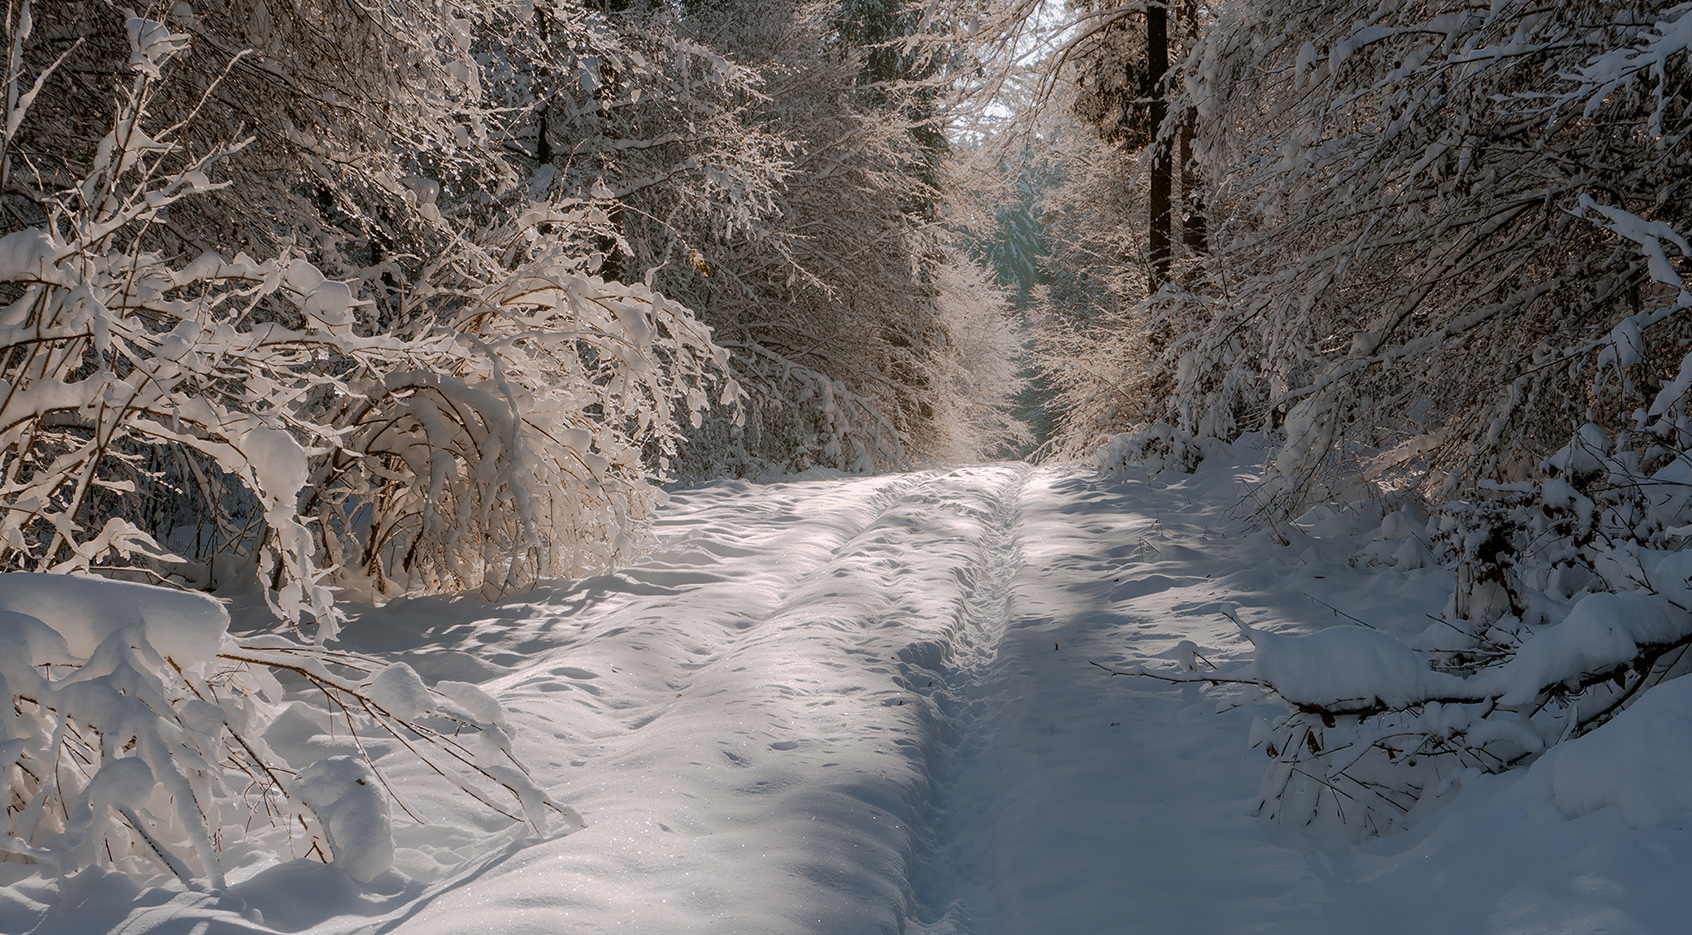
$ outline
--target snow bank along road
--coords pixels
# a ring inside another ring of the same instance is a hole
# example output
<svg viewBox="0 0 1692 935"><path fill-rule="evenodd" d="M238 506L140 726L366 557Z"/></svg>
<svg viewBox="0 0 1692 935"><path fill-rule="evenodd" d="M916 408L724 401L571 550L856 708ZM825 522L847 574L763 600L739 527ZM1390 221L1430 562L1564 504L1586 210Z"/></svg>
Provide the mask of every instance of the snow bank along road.
<svg viewBox="0 0 1692 935"><path fill-rule="evenodd" d="M1251 693L1115 679L1087 663L1164 665L1198 651L1220 666L1250 651L1221 609L1263 628L1293 630L1337 622L1328 604L1373 622L1416 621L1441 608L1452 582L1443 570L1376 571L1347 562L1367 539L1370 517L1316 515L1281 546L1234 517L1255 453L1207 461L1196 474L1112 481L1024 464L768 485L721 483L676 495L656 520L657 550L628 570L495 601L421 599L367 611L345 631L352 647L407 661L426 678L477 681L508 705L523 754L555 797L583 813L587 829L546 840L521 840L437 788L394 752L378 761L428 825L399 829L397 870L362 890L320 863L255 861L231 871L228 895L133 890L110 878L85 880L60 895L19 885L0 892L0 931L533 933L670 932L1011 935L1141 932L1677 932L1692 839L1681 829L1625 829L1610 809L1569 821L1554 813L1530 775L1480 779L1418 830L1355 848L1325 851L1287 838L1251 815L1264 760L1246 744L1253 720L1282 710Z"/></svg>

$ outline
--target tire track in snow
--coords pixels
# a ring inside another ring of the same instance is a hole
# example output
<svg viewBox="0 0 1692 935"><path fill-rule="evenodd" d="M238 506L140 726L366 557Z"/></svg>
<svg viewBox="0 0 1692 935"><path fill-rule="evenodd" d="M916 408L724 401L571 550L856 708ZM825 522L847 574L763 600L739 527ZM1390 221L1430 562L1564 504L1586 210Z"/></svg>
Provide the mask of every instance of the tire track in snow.
<svg viewBox="0 0 1692 935"><path fill-rule="evenodd" d="M924 846L912 873L913 915L907 930L912 935L975 935L996 930L997 908L991 885L993 837L990 824L981 819L994 812L999 797L993 762L996 717L991 689L992 673L1004 635L1014 614L1014 581L1023 567L1021 494L1032 471L1021 465L999 492L983 544L982 562L969 570L973 575L953 653L931 671L934 677L926 691L945 723L941 747L931 759L931 799Z"/></svg>
<svg viewBox="0 0 1692 935"><path fill-rule="evenodd" d="M948 773L982 701L975 694L1005 628L1010 582L1020 567L1018 494L1030 470L1021 464L906 475L873 498L872 519L794 580L779 603L698 676L695 690L734 699L722 704L723 713L771 718L795 739L769 744L763 732L749 731L745 745L722 749L732 768L775 796L791 796L813 823L791 872L810 912L798 931L844 933L914 931L933 913L926 905L943 897L913 889L928 859L941 848L968 855L974 843L951 844L958 833L934 811L935 794L953 783ZM796 775L771 762L769 749L791 756L810 754L817 764ZM781 682L753 675L776 652L785 657ZM867 502L839 505L861 517ZM827 514L811 520L834 524Z"/></svg>

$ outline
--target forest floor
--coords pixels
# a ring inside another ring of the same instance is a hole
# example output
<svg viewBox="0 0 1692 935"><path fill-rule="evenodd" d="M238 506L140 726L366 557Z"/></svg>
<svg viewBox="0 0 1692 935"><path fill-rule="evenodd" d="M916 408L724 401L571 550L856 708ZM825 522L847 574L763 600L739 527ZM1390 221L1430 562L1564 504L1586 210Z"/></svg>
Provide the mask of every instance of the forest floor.
<svg viewBox="0 0 1692 935"><path fill-rule="evenodd" d="M1282 531L1283 545L1251 522L1246 494L1263 454L1246 444L1187 473L1111 480L1072 469L1003 464L877 477L827 477L764 485L725 481L675 494L655 520L656 548L629 569L503 598L417 599L362 610L345 629L346 646L408 662L426 678L477 682L507 705L525 760L554 798L580 810L586 829L540 840L519 838L389 751L377 763L427 825L398 825L396 869L363 888L318 862L254 857L231 869L228 893L196 893L90 872L62 884L32 879L0 889L0 931L68 934L265 932L537 933L668 932L1010 935L1117 933L1682 932L1692 830L1627 827L1613 807L1568 818L1536 769L1475 778L1408 832L1353 845L1322 844L1253 816L1266 756L1249 745L1254 722L1286 711L1253 688L1184 686L1110 675L1100 667L1176 667L1198 654L1221 668L1248 662L1251 649L1224 610L1259 628L1293 633L1359 621L1414 633L1441 611L1454 585L1448 570L1373 568L1350 560L1370 542L1381 517L1326 509Z"/></svg>

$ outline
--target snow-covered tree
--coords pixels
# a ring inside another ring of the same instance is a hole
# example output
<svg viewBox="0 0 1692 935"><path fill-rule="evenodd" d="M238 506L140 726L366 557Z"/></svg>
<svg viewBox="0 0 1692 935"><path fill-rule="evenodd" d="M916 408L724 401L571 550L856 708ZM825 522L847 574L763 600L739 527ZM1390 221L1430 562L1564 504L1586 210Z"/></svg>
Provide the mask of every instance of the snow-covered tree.
<svg viewBox="0 0 1692 935"><path fill-rule="evenodd" d="M755 3L696 4L690 27L720 50L767 76L750 119L785 140L786 174L772 193L767 212L747 231L694 228L687 233L692 247L663 253L656 282L699 312L736 354L737 377L749 393L746 427L712 424L692 456L700 469L830 466L855 468L978 458L1021 436L1019 424L1004 415L1016 390L1015 362L1020 350L1003 296L970 271L957 236L940 223L947 209L936 148L946 74L937 64L939 28L925 34L911 4L879 4L876 22L847 27L851 5L765 0ZM1004 381L961 376L969 369L1011 377ZM910 33L883 37L896 26Z"/></svg>
<svg viewBox="0 0 1692 935"><path fill-rule="evenodd" d="M1288 509L1327 489L1320 477L1409 468L1434 488L1458 489L1466 476L1521 477L1587 420L1615 431L1670 431L1653 410L1681 362L1677 217L1681 189L1671 181L1683 159L1678 4L1547 11L1512 2L1483 11L1436 3L1291 8L1240 3L1207 11L1172 77L1173 107L1159 138L1178 143L1188 130L1218 225L1214 253L1177 263L1177 286L1144 303L1129 291L1116 330L1139 335L1121 354L1125 407L1117 424L1159 420L1198 435L1285 424L1291 429L1281 467ZM1135 102L1109 81L1134 72L1135 38L1106 16L1092 32L1080 27L1060 56L1079 76L1069 92L1084 115L1118 129ZM1134 225L1101 210L1079 227L1099 242ZM1076 438L1108 429L1091 413L1074 424ZM1085 260L1059 258L1060 268L1086 270Z"/></svg>
<svg viewBox="0 0 1692 935"><path fill-rule="evenodd" d="M1687 159L1680 4L1543 9L1513 2L1479 12L1457 4L1385 5L1359 20L1340 9L1229 5L1185 65L1186 100L1198 115L1197 152L1212 172L1213 198L1231 209L1204 287L1165 302L1161 314L1201 304L1203 325L1173 339L1163 354L1179 416L1190 430L1220 409L1240 408L1230 384L1256 383L1288 435L1277 464L1292 504L1321 489L1320 477L1340 469L1376 476L1408 465L1435 468L1419 475L1435 489L1458 490L1472 476L1520 479L1585 422L1666 442L1652 463L1686 450L1685 430L1670 416L1687 324L1678 260L1684 191L1674 182Z"/></svg>

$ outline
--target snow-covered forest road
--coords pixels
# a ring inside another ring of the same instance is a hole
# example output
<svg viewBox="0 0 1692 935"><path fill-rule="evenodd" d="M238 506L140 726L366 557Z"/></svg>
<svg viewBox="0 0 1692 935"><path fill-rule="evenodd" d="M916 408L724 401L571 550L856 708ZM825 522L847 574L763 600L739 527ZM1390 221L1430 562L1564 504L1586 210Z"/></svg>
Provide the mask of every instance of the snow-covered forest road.
<svg viewBox="0 0 1692 935"><path fill-rule="evenodd" d="M1058 3L1041 0L163 0L147 3L6 0L0 212L0 935L672 933L976 935L1685 932L1692 844L1692 373L1692 2ZM978 462L1039 451L1042 464Z"/></svg>
<svg viewBox="0 0 1692 935"><path fill-rule="evenodd" d="M1445 570L1376 570L1349 563L1380 517L1315 516L1279 545L1237 515L1255 450L1206 461L1196 474L1107 480L1069 470L1009 464L866 478L828 478L762 486L730 481L676 494L656 519L656 550L624 571L496 600L421 598L366 611L344 631L348 646L410 663L427 680L476 681L506 704L526 761L555 798L581 811L586 829L542 840L515 839L498 820L435 787L397 752L372 749L406 804L432 823L396 826L397 869L362 888L317 861L232 865L227 895L135 889L116 875L90 875L58 895L26 883L0 890L0 931L54 933L320 932L511 933L680 932L1003 935L1139 932L1652 932L1673 930L1692 835L1669 827L1629 831L1611 808L1569 821L1556 814L1533 771L1480 779L1416 830L1352 848L1318 849L1252 816L1265 759L1247 744L1253 721L1285 710L1251 691L1114 678L1091 664L1169 666L1200 654L1220 667L1245 660L1250 648L1221 610L1264 628L1293 630L1344 622L1324 603L1376 624L1413 626L1439 609L1452 584Z"/></svg>

